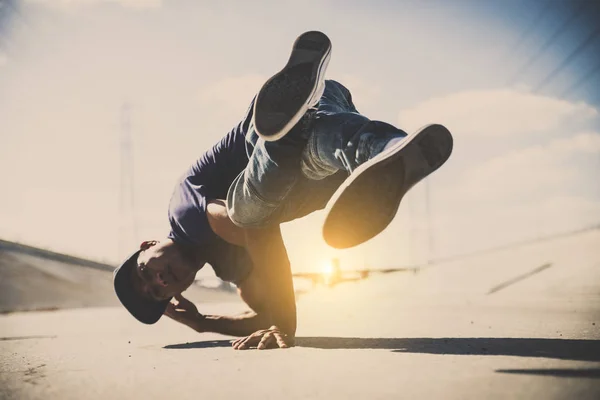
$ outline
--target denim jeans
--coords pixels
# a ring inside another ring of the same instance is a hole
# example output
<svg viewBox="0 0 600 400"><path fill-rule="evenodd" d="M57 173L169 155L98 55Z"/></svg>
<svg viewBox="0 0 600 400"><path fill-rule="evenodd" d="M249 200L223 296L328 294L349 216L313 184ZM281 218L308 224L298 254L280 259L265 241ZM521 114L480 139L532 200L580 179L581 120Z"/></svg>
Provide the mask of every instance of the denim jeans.
<svg viewBox="0 0 600 400"><path fill-rule="evenodd" d="M385 122L371 120L358 112L353 104L350 91L341 84L332 80L327 80L324 92L317 105L310 109L289 133L278 141L267 142L258 137L251 124L246 137L249 163L230 186L227 198L229 216L236 225L247 227L258 227L290 221L324 208L331 197L351 171L380 152L390 139L408 135L403 131Z"/></svg>

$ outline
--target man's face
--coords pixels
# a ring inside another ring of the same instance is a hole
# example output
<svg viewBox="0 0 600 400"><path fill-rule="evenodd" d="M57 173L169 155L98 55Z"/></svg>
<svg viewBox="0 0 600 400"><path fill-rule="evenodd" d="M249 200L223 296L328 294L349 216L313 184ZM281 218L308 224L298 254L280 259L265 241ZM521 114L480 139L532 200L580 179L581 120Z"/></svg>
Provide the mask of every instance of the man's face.
<svg viewBox="0 0 600 400"><path fill-rule="evenodd" d="M160 301L168 299L175 295L183 292L193 283L198 267L195 263L193 257L184 252L172 240L167 240L162 242L150 242L142 247L145 249L138 255L137 265L132 272L132 278L134 290L144 297L151 300Z"/></svg>

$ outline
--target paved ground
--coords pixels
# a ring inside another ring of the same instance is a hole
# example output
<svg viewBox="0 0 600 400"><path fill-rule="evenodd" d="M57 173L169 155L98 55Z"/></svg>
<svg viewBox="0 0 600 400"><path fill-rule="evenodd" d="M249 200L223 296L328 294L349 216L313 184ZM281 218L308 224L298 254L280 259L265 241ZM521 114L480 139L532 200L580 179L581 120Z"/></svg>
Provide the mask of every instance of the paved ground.
<svg viewBox="0 0 600 400"><path fill-rule="evenodd" d="M119 308L97 308L34 313L19 313L0 316L0 397L17 399L234 398L280 399L311 398L335 399L424 398L477 399L488 398L599 399L600 391L600 230L569 237L437 265L415 274L401 273L380 276L361 282L343 284L331 289L318 289L299 298L299 346L288 350L236 352L230 349L228 339L217 335L199 335L166 319L151 328L137 323ZM240 303L211 303L199 306L204 312L239 312Z"/></svg>

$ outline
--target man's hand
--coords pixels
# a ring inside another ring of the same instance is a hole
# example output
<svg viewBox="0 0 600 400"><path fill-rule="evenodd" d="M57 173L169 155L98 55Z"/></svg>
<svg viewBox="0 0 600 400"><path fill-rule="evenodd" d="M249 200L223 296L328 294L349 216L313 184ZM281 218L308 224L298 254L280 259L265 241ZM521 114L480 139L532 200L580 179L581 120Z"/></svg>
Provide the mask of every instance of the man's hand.
<svg viewBox="0 0 600 400"><path fill-rule="evenodd" d="M200 326L205 317L199 313L195 305L180 294L174 296L175 302L169 303L165 311L165 315L176 321L188 326L198 331L201 331Z"/></svg>
<svg viewBox="0 0 600 400"><path fill-rule="evenodd" d="M276 326L272 326L268 329L258 331L249 336L238 339L231 344L235 350L241 350L250 349L251 347L255 347L259 350L274 348L286 348L294 346L294 337L287 335L280 331Z"/></svg>

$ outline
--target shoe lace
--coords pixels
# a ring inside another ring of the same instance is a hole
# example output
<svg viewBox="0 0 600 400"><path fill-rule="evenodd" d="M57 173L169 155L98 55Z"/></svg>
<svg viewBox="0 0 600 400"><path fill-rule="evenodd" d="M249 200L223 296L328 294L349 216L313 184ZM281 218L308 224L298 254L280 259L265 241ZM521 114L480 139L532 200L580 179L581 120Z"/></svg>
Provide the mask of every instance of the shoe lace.
<svg viewBox="0 0 600 400"><path fill-rule="evenodd" d="M334 153L334 157L336 157L342 164L347 171L351 174L357 166L355 162L351 161L350 157L348 156L347 152L351 150L353 146L353 142L349 142L345 150L343 149L336 149Z"/></svg>

